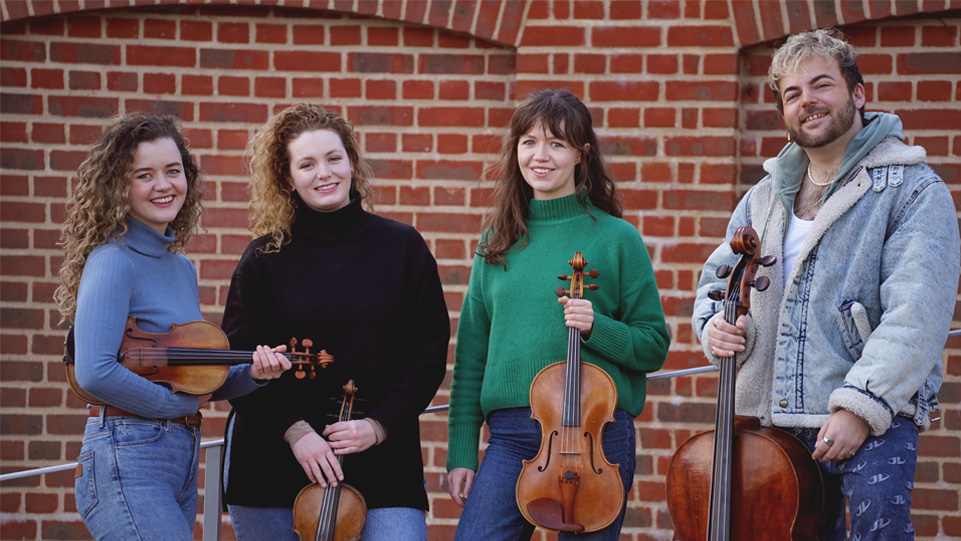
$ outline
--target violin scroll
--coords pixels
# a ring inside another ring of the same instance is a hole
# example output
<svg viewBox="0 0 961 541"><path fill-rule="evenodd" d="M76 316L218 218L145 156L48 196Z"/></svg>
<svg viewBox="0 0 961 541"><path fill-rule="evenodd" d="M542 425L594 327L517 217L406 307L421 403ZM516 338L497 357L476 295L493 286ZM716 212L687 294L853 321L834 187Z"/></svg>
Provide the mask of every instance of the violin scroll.
<svg viewBox="0 0 961 541"><path fill-rule="evenodd" d="M334 361L334 357L323 350L316 354L309 352L313 344L311 338L304 339L299 343L303 346L304 350L300 352L297 351L298 340L292 337L290 341L290 356L292 363L296 368L294 374L297 379L304 379L308 377L312 380L317 378L316 367L325 368ZM305 367L309 369L305 371Z"/></svg>
<svg viewBox="0 0 961 541"><path fill-rule="evenodd" d="M576 252L573 258L569 260L569 264L574 270L573 276L563 275L559 275L558 279L571 281L570 289L566 289L562 287L558 287L555 291L558 297L567 295L571 298L582 298L584 289L589 290L596 290L600 287L595 284L584 284L584 273L593 278L599 277L599 273L595 268L585 273L583 269L589 262L583 258L582 252Z"/></svg>

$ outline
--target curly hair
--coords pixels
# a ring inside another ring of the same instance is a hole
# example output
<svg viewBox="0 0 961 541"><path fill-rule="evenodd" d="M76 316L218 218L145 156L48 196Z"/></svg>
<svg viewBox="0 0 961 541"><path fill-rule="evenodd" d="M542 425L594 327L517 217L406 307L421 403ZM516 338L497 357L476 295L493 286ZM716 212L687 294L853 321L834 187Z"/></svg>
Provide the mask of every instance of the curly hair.
<svg viewBox="0 0 961 541"><path fill-rule="evenodd" d="M778 111L783 114L783 101L779 86L781 79L797 71L801 64L812 59L822 59L836 62L847 85L850 92L859 84L863 84L863 79L858 66L854 48L845 41L843 33L836 29L825 28L794 34L774 53L768 74L770 87L775 97ZM863 105L859 111L863 119L865 109Z"/></svg>
<svg viewBox="0 0 961 541"><path fill-rule="evenodd" d="M622 217L622 204L613 179L609 176L592 123L591 114L582 101L566 90L544 89L530 94L513 114L509 129L509 137L501 151L498 161L486 170L485 176L497 179L493 192L494 208L484 219L485 236L478 245L477 252L489 264L499 263L506 267L503 255L512 250L518 241L524 241L516 249L523 249L529 241L527 222L533 190L524 179L518 163L518 144L520 139L539 122L556 137L563 139L581 153L582 161L575 166L575 192L578 201L587 211L587 200L602 211L617 217Z"/></svg>
<svg viewBox="0 0 961 541"><path fill-rule="evenodd" d="M276 252L290 239L291 227L296 219L300 203L290 179L290 158L287 146L303 133L318 130L329 130L339 135L353 168L351 187L351 200L359 197L368 211L373 209L373 198L370 183L372 171L360 154L358 140L352 124L338 114L314 104L300 103L289 107L270 119L254 138L251 145L249 165L251 198L250 205L251 221L250 230L257 236L271 235L271 239L264 248L263 252Z"/></svg>
<svg viewBox="0 0 961 541"><path fill-rule="evenodd" d="M53 295L64 321L73 321L76 312L79 283L87 258L94 248L124 235L127 230L125 219L130 211L129 193L134 155L140 144L170 138L179 150L187 183L187 190L184 204L170 226L177 238L167 246L169 250L182 251L197 228L203 213L203 189L201 172L191 156L179 122L175 117L133 112L128 115L115 118L106 128L78 169L78 180L73 189L72 198L68 203L67 216L62 229L60 245L64 248L64 260L59 270L60 284Z"/></svg>

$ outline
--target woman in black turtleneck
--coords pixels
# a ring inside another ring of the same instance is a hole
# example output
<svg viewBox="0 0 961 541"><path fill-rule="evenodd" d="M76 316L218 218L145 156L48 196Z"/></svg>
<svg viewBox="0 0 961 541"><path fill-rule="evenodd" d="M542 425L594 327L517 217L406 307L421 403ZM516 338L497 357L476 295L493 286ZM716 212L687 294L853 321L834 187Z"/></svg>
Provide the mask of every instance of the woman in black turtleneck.
<svg viewBox="0 0 961 541"><path fill-rule="evenodd" d="M345 482L359 489L369 509L362 539L426 539L426 495L417 415L429 404L444 376L450 325L436 264L422 237L411 227L370 213L362 207L370 205L369 169L359 154L353 128L345 119L318 106L300 103L273 117L254 139L251 166L253 232L261 236L249 244L232 278L222 325L234 349L247 349L257 344L312 340L314 352L324 349L336 359L328 368L318 369L316 378L297 378L294 369L262 389L231 402L234 409L228 424L225 482L226 500L238 539L298 539L291 531L293 501L300 490L314 481L324 486ZM338 422L336 417L344 392L342 387L353 378L358 390L352 422Z"/></svg>

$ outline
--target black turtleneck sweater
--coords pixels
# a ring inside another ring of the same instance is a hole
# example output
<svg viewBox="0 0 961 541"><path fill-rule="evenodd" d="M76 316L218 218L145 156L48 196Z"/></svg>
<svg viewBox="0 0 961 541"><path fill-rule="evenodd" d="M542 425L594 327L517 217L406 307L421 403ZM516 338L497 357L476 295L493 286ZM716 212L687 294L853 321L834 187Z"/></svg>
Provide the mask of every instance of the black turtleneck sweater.
<svg viewBox="0 0 961 541"><path fill-rule="evenodd" d="M360 490L369 508L410 507L427 510L418 420L418 415L428 406L445 374L450 325L435 260L419 233L411 227L367 212L356 199L345 208L329 213L314 212L302 203L289 240L277 253L262 253L270 237L261 237L250 243L233 274L222 324L233 349L251 350L258 344L289 344L292 338L313 340L313 352L324 349L336 359L315 378L296 379L294 369L249 395L231 401L235 415L226 501L231 504L276 507L292 506L296 494L310 483L284 438L284 432L297 421L305 420L319 433L335 419L344 393L341 387L352 378L358 387L354 418L369 417L379 422L388 433L385 441L363 452L344 456L345 482Z"/></svg>

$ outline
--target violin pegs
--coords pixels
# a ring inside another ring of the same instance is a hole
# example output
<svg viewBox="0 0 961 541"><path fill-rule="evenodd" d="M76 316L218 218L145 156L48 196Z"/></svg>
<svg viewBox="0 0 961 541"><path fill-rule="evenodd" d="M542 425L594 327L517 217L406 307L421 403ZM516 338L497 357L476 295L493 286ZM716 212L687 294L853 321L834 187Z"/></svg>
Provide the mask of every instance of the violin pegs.
<svg viewBox="0 0 961 541"><path fill-rule="evenodd" d="M587 284L583 286L586 289L591 290L595 290L599 289L599 286L595 284Z"/></svg>
<svg viewBox="0 0 961 541"><path fill-rule="evenodd" d="M559 287L555 290L556 296L560 297L564 296L567 292L563 287Z"/></svg>
<svg viewBox="0 0 961 541"><path fill-rule="evenodd" d="M313 345L313 344L312 340L308 338L301 341L302 346L305 348L305 353L310 353L310 349Z"/></svg>
<svg viewBox="0 0 961 541"><path fill-rule="evenodd" d="M721 264L716 270L716 276L719 278L727 278L731 271L731 268L726 264Z"/></svg>
<svg viewBox="0 0 961 541"><path fill-rule="evenodd" d="M767 267L773 265L777 260L776 256L770 255L764 257L760 259L759 263L763 266Z"/></svg>
<svg viewBox="0 0 961 541"><path fill-rule="evenodd" d="M719 290L713 290L708 293L708 297L713 300L718 301L722 301L725 299L723 291Z"/></svg>
<svg viewBox="0 0 961 541"><path fill-rule="evenodd" d="M563 280L569 280L573 278L571 276L561 275L560 275L559 274L558 279Z"/></svg>
<svg viewBox="0 0 961 541"><path fill-rule="evenodd" d="M597 278L599 276L599 272L595 269L593 270L592 270L587 274L593 278Z"/></svg>
<svg viewBox="0 0 961 541"><path fill-rule="evenodd" d="M298 368L295 372L294 374L296 379L303 379L306 377L306 373L303 369L302 367L298 366Z"/></svg>
<svg viewBox="0 0 961 541"><path fill-rule="evenodd" d="M770 286L770 282L769 278L765 276L761 276L756 278L752 283L753 287L758 291L764 291Z"/></svg>

